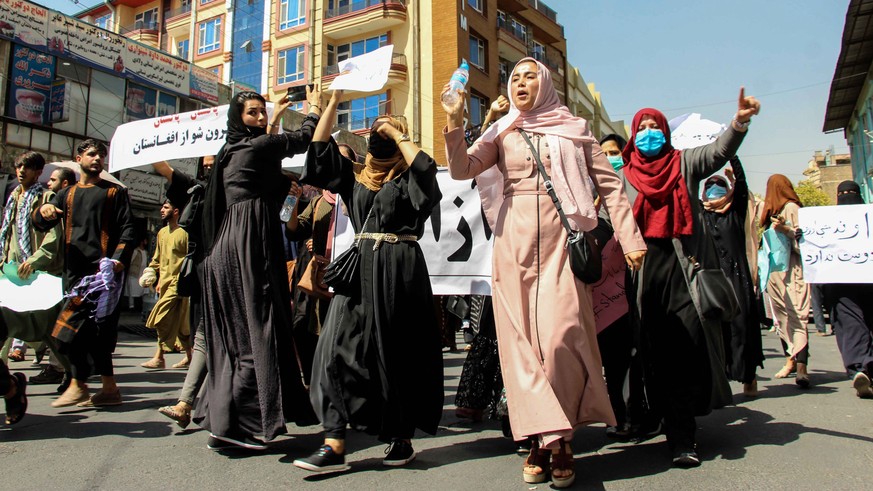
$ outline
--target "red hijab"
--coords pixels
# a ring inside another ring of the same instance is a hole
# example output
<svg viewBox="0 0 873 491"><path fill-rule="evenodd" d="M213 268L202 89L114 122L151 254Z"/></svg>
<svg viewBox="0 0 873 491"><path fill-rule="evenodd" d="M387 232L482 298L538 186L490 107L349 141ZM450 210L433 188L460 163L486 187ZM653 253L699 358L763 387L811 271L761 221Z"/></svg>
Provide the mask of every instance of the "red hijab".
<svg viewBox="0 0 873 491"><path fill-rule="evenodd" d="M645 238L671 238L691 235L693 230L692 208L688 189L681 173L681 151L672 148L669 125L664 115L656 109L646 108L641 110L633 117L632 126L634 133L623 150L622 154L625 161L624 173L628 180L640 193L634 204L633 210L636 221ZM640 122L647 116L655 120L667 140L660 153L652 157L645 156L635 146L634 137Z"/></svg>

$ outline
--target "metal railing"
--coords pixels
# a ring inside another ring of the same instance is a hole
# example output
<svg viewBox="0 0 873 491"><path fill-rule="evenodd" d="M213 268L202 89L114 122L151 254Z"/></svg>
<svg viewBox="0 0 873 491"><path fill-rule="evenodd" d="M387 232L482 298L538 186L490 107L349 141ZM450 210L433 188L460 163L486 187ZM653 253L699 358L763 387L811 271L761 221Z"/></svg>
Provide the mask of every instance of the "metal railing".
<svg viewBox="0 0 873 491"><path fill-rule="evenodd" d="M392 57L392 65L398 65L407 66L407 60L405 55L400 53L394 53ZM328 76L335 75L339 73L339 65L337 64L325 67L324 72L322 76Z"/></svg>
<svg viewBox="0 0 873 491"><path fill-rule="evenodd" d="M145 30L157 31L158 29L159 23L157 19L147 21L137 21L132 24L125 26L120 26L120 31L123 33Z"/></svg>
<svg viewBox="0 0 873 491"><path fill-rule="evenodd" d="M405 7L407 1L403 0L350 0L347 5L327 10L326 18L332 18L376 6L391 4L403 6ZM334 0L338 3L339 3L339 0Z"/></svg>
<svg viewBox="0 0 873 491"><path fill-rule="evenodd" d="M517 19L508 15L504 18L506 19L498 17L498 28L506 32L526 45L528 40L528 27Z"/></svg>
<svg viewBox="0 0 873 491"><path fill-rule="evenodd" d="M170 10L166 10L164 13L164 18L169 19L186 14L190 13L192 9L192 5L189 3L178 8Z"/></svg>
<svg viewBox="0 0 873 491"><path fill-rule="evenodd" d="M554 22L557 23L557 16L556 12L539 0L528 0L528 5L541 13Z"/></svg>

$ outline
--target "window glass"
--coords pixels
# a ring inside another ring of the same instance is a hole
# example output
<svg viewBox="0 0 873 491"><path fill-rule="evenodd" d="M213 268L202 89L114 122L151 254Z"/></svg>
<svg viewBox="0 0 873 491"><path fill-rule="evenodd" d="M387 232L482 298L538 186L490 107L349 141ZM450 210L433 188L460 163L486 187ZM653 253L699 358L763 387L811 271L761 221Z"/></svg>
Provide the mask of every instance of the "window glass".
<svg viewBox="0 0 873 491"><path fill-rule="evenodd" d="M199 28L199 35L198 54L202 54L217 50L220 48L221 35L221 18L216 18L211 20L200 23Z"/></svg>
<svg viewBox="0 0 873 491"><path fill-rule="evenodd" d="M94 71L92 75L91 100L88 116L87 136L107 140L111 139L116 127L123 123L124 100L121 96L125 90L125 80L104 72ZM71 119L77 115L71 114Z"/></svg>
<svg viewBox="0 0 873 491"><path fill-rule="evenodd" d="M86 118L89 96L88 98L89 86L72 81L67 84L67 89L69 105L67 112L69 119L63 122L54 123L52 127L59 129L78 134L86 134Z"/></svg>
<svg viewBox="0 0 873 491"><path fill-rule="evenodd" d="M277 83L281 85L302 80L304 76L304 46L298 46L286 50L280 51L278 55L277 74Z"/></svg>
<svg viewBox="0 0 873 491"><path fill-rule="evenodd" d="M305 0L281 0L280 4L279 21L279 29L282 30L300 26L301 25L305 24L306 2Z"/></svg>

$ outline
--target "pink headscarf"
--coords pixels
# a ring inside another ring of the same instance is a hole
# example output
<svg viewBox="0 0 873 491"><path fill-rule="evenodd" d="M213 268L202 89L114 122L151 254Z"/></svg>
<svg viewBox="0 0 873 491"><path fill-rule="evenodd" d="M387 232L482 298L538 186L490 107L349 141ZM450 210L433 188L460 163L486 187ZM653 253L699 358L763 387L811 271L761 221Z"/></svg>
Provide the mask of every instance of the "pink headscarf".
<svg viewBox="0 0 873 491"><path fill-rule="evenodd" d="M561 103L547 67L533 58L527 57L516 63L534 62L538 68L539 90L532 108L523 112L518 109L510 97L510 110L480 137L481 141L489 143L508 130L522 129L526 131L545 135L550 148L559 148L560 152L551 152L551 175L556 193L567 216L575 230L591 230L597 225L597 215L593 200L592 184L588 174L586 153L583 146L597 143L585 120L575 116ZM496 165L478 175L476 179L486 216L490 225L494 230L503 200L503 175ZM511 95L511 79L507 84L507 92Z"/></svg>

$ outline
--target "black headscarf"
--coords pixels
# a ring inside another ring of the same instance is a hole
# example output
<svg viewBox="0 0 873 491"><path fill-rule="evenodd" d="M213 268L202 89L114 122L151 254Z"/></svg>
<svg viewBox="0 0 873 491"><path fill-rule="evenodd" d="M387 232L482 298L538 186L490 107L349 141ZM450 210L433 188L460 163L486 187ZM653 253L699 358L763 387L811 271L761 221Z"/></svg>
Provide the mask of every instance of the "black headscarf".
<svg viewBox="0 0 873 491"><path fill-rule="evenodd" d="M627 142L624 138L619 135L615 134L607 134L601 138L599 144L602 146L605 142L610 141L615 141L620 151L624 149L627 144Z"/></svg>
<svg viewBox="0 0 873 491"><path fill-rule="evenodd" d="M203 213L201 229L204 253L208 254L211 250L227 209L223 179L223 170L227 163L232 152L232 146L245 140L266 134L266 128L248 126L243 123L242 116L246 101L253 100L258 100L265 104L264 97L254 92L249 91L236 94L228 107L227 139L217 155L210 173L205 193Z"/></svg>
<svg viewBox="0 0 873 491"><path fill-rule="evenodd" d="M837 189L837 205L847 205L866 204L860 194L860 187L856 182L849 180L840 183Z"/></svg>

